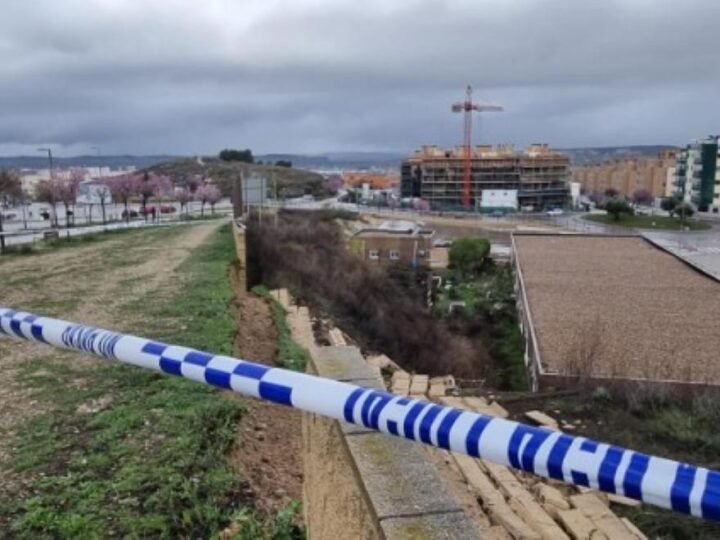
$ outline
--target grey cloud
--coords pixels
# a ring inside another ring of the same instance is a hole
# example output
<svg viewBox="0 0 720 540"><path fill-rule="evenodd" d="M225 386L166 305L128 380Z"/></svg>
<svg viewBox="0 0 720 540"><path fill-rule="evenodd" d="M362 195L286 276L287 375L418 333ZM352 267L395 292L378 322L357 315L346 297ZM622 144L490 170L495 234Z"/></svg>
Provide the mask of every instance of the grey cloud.
<svg viewBox="0 0 720 540"><path fill-rule="evenodd" d="M239 2L228 0L139 1L5 0L0 25L0 149L51 143L75 148L100 144L106 152L204 153L230 145L250 146L260 151L315 151L353 149L408 150L421 143L458 144L461 118L449 112L449 103L461 99L467 82L475 83L478 98L506 105L506 113L483 116L476 132L486 142L547 141L559 146L671 143L718 130L720 71L715 32L720 23L720 1L690 0L679 4L665 0L586 1L422 0L405 2L309 0L274 0Z"/></svg>

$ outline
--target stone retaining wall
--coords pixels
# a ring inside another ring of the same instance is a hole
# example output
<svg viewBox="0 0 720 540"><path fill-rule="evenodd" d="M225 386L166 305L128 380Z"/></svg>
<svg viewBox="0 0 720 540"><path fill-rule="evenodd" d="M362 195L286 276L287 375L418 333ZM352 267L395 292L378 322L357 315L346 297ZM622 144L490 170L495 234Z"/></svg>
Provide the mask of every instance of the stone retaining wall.
<svg viewBox="0 0 720 540"><path fill-rule="evenodd" d="M316 540L344 538L391 539L465 539L480 538L480 533L465 515L458 501L449 494L433 463L424 449L411 441L387 436L365 428L332 420L313 414L303 414L303 448L304 476L303 497L306 524L310 538ZM312 323L307 308L293 306L287 290L271 293L286 308L294 339L310 352L308 371L313 374L370 388L385 389L375 370L364 360L357 346L317 346L313 337Z"/></svg>

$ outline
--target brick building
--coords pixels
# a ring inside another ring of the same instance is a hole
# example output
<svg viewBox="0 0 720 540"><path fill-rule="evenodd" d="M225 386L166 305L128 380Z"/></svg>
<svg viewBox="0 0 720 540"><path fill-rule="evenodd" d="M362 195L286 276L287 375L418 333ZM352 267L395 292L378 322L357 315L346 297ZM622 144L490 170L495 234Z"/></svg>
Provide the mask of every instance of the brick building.
<svg viewBox="0 0 720 540"><path fill-rule="evenodd" d="M393 221L383 223L377 227L371 228L365 228L354 234L350 240L350 248L352 252L371 264L389 264L396 263L414 266L428 266L430 262L433 240L435 234L433 230L426 229L416 223L403 221Z"/></svg>
<svg viewBox="0 0 720 540"><path fill-rule="evenodd" d="M676 154L672 151L666 151L655 157L640 157L620 159L598 164L574 167L572 171L573 180L581 184L587 193L602 193L609 189L613 189L630 199L634 192L640 189L648 190L655 198L663 197L674 190L672 183L674 176Z"/></svg>

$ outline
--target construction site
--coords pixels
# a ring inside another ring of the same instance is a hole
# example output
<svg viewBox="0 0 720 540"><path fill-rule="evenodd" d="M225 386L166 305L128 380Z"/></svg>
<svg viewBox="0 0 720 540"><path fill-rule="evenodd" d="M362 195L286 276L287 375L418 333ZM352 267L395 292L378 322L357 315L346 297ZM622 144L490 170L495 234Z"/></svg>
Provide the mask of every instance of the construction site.
<svg viewBox="0 0 720 540"><path fill-rule="evenodd" d="M462 208L467 211L475 209L485 212L513 212L518 210L531 211L562 208L568 203L569 157L553 150L546 144L533 144L523 152L517 152L512 145L478 145L473 147L472 137L473 125L473 113L500 112L504 110L502 106L474 102L472 86L467 86L465 100L452 104L451 112L463 114L463 144L453 149L444 149L434 145L424 145L401 164L401 197L406 198L418 198L427 201L432 209L441 210Z"/></svg>
<svg viewBox="0 0 720 540"><path fill-rule="evenodd" d="M514 197L519 208L531 211L565 207L568 197L569 157L552 149L546 144L535 144L520 152L510 145L491 146L487 145L476 146L470 154L469 207L481 209L481 200L497 191L507 192L511 205ZM401 197L417 197L429 201L432 208L440 209L458 207L464 204L463 196L465 172L465 150L463 146L448 150L430 144L416 151L402 164ZM483 204L482 209L492 210L497 209Z"/></svg>

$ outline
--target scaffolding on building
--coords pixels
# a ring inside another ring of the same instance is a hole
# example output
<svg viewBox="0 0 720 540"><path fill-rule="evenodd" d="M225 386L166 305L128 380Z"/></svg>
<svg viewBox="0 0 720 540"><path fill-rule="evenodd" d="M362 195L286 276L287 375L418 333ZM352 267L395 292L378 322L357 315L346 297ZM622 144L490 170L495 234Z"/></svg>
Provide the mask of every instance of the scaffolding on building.
<svg viewBox="0 0 720 540"><path fill-rule="evenodd" d="M517 190L519 207L527 209L537 210L566 207L569 196L568 182L569 174L569 159L567 155L554 151L545 144L533 144L526 151L518 152L510 145L491 146L481 145L473 148L471 154L470 202L472 207L479 207L483 190ZM403 197L421 198L429 201L433 208L442 209L463 207L464 147L447 150L434 145L423 147L411 155L402 165L401 193Z"/></svg>

